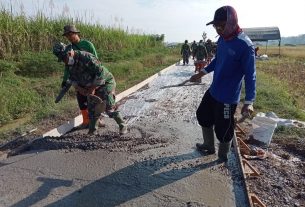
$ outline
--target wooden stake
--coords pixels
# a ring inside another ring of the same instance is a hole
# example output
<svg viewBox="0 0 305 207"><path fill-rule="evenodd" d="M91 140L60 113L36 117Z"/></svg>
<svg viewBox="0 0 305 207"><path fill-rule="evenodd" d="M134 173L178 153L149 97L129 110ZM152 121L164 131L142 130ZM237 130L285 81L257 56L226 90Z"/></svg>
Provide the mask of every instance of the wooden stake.
<svg viewBox="0 0 305 207"><path fill-rule="evenodd" d="M237 137L237 140L240 148L240 152L243 156L245 154L250 155L251 149L241 138Z"/></svg>
<svg viewBox="0 0 305 207"><path fill-rule="evenodd" d="M250 164L247 160L243 159L242 158L243 169L244 167L244 172L247 176L251 177L252 176L258 176L260 175L259 171ZM251 171L246 171L245 169L247 166L250 170Z"/></svg>
<svg viewBox="0 0 305 207"><path fill-rule="evenodd" d="M260 207L266 207L266 206L255 194L251 193L249 195L251 203L251 206Z"/></svg>

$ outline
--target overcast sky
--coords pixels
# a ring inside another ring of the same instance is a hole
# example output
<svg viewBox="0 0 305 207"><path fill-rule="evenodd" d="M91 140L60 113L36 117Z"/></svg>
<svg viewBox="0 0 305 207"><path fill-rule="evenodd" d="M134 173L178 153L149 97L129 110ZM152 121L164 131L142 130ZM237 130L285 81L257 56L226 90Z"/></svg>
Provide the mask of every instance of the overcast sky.
<svg viewBox="0 0 305 207"><path fill-rule="evenodd" d="M80 16L88 22L97 23L107 26L114 25L139 33L154 34L165 34L165 41L170 42L183 42L186 38L190 41L196 40L197 42L201 37L203 32L207 33L208 38L215 40L216 33L212 26L206 26L205 24L213 19L214 13L217 8L226 5L232 5L236 10L238 15L240 27L259 27L278 26L282 37L295 36L305 33L305 28L304 24L305 16L303 0L292 0L288 1L270 0L0 0L1 4L6 6L11 2L15 11L20 11L20 4L29 16L39 10L44 10L46 15L57 15L63 12L72 16Z"/></svg>

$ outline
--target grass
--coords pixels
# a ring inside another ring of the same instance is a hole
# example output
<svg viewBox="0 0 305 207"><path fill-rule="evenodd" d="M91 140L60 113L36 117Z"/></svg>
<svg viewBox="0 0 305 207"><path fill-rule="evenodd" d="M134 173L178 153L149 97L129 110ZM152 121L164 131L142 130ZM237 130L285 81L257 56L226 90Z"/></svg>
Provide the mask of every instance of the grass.
<svg viewBox="0 0 305 207"><path fill-rule="evenodd" d="M288 92L293 96L295 101L297 101L297 105L302 109L305 109L305 95L304 97L305 89L304 81L305 79L305 46L300 46L296 47L283 47L281 50L281 57L275 57L276 50L273 46L269 49L271 57L269 61L257 61L257 67L258 71L261 71L271 76L276 78L284 84L289 85L289 87L286 87Z"/></svg>
<svg viewBox="0 0 305 207"><path fill-rule="evenodd" d="M303 139L305 139L305 129L303 128L288 127L282 126L280 126L276 128L275 133L278 135L283 137L284 136L289 136L298 138Z"/></svg>
<svg viewBox="0 0 305 207"><path fill-rule="evenodd" d="M298 102L299 100L289 92L290 90L289 86L286 82L281 81L276 77L258 70L257 73L257 97L254 106L257 112L261 111L262 112L267 112L272 111L276 113L279 117L283 118L292 119L290 118L296 119L305 120L305 112L300 109Z"/></svg>
<svg viewBox="0 0 305 207"><path fill-rule="evenodd" d="M304 99L305 87L304 83L305 75L305 46L289 47L285 46L281 48L281 53L280 57L278 47L272 46L267 49L269 58L268 60L256 60L257 76L257 97L254 106L256 112L266 112L273 111L281 118L305 120L305 97Z"/></svg>

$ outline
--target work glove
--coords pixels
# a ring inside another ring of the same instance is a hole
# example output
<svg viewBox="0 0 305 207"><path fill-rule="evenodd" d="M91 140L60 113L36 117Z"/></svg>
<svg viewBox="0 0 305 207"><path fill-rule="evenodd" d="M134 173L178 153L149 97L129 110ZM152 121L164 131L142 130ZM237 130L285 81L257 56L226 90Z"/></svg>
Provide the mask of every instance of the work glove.
<svg viewBox="0 0 305 207"><path fill-rule="evenodd" d="M244 104L241 110L241 112L242 116L250 118L254 111L253 106L252 104Z"/></svg>

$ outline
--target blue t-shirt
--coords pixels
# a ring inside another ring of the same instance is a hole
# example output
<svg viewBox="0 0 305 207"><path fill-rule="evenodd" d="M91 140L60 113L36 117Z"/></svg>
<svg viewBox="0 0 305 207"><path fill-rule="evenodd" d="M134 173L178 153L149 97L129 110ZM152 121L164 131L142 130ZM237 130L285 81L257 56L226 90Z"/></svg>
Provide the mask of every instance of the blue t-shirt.
<svg viewBox="0 0 305 207"><path fill-rule="evenodd" d="M216 55L212 62L204 69L207 73L214 71L212 83L209 90L213 98L222 103L231 104L237 104L240 100L240 96L243 78L245 82L245 90L246 94L245 99L245 103L251 103L255 100L256 92L256 72L254 48L252 41L249 38L243 31L239 35L230 40L224 40L221 36L218 40L217 45L217 50Z"/></svg>

